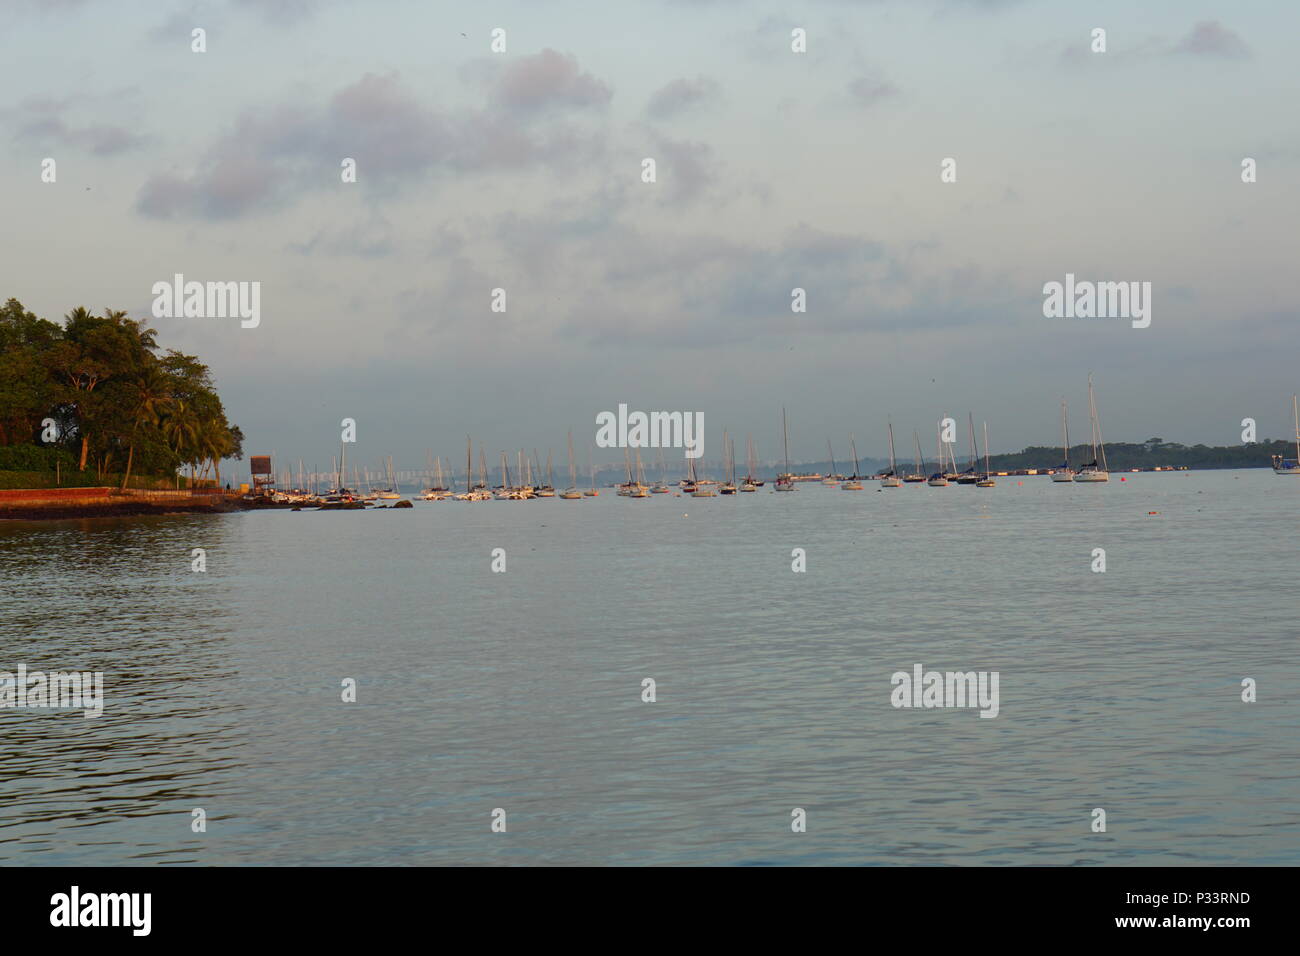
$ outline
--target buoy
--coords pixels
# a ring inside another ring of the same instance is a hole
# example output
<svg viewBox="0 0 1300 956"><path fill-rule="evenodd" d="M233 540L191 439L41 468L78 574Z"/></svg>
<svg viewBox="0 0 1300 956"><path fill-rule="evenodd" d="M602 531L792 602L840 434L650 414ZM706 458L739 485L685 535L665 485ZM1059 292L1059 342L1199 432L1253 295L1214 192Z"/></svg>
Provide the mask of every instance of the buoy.
<svg viewBox="0 0 1300 956"><path fill-rule="evenodd" d="M1126 477L1122 476L1121 476L1120 480L1121 482L1126 481Z"/></svg>
<svg viewBox="0 0 1300 956"><path fill-rule="evenodd" d="M1159 515L1160 513L1156 511L1150 511L1149 510L1148 515Z"/></svg>

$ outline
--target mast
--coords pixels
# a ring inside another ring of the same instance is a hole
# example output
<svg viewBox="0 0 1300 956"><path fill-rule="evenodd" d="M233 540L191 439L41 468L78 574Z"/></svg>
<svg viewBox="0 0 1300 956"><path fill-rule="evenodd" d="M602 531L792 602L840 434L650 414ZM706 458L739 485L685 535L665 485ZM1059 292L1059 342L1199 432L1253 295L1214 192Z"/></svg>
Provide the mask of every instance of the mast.
<svg viewBox="0 0 1300 956"><path fill-rule="evenodd" d="M1100 461L1102 471L1109 471L1105 460L1104 443L1102 439L1092 383L1092 375L1089 374L1089 399L1094 435L1094 459L1097 459L1097 449L1100 449Z"/></svg>
<svg viewBox="0 0 1300 956"><path fill-rule="evenodd" d="M591 490L595 492L594 477L594 465L592 456L591 448L589 444L589 467L591 486Z"/></svg>
<svg viewBox="0 0 1300 956"><path fill-rule="evenodd" d="M1297 455L1297 460L1300 461L1300 404L1297 403L1297 395L1293 393L1293 415L1295 424Z"/></svg>
<svg viewBox="0 0 1300 956"><path fill-rule="evenodd" d="M786 412L784 405L783 407L783 444L785 471L787 475L791 474L788 455L788 434Z"/></svg>
<svg viewBox="0 0 1300 956"><path fill-rule="evenodd" d="M859 476L859 462L854 438L852 433L850 437L851 443L851 449L853 454L855 465L854 472L852 477L855 481Z"/></svg>
<svg viewBox="0 0 1300 956"><path fill-rule="evenodd" d="M837 470L835 464L831 442L828 437L828 456L830 460L831 468L829 477L835 476Z"/></svg>
<svg viewBox="0 0 1300 956"><path fill-rule="evenodd" d="M1063 397L1061 405L1062 409L1063 439L1064 466L1067 471L1069 468L1069 451L1068 428L1068 419L1066 402Z"/></svg>
<svg viewBox="0 0 1300 956"><path fill-rule="evenodd" d="M971 457L969 467L969 471L973 473L975 471L977 464L978 453L973 426L973 413L968 412L968 433L971 445Z"/></svg>
<svg viewBox="0 0 1300 956"><path fill-rule="evenodd" d="M735 484L735 467L734 440L731 440L728 445L728 454L729 484Z"/></svg>
<svg viewBox="0 0 1300 956"><path fill-rule="evenodd" d="M919 433L914 429L914 439L916 450L916 474L924 475L924 469L920 444L919 441Z"/></svg>
<svg viewBox="0 0 1300 956"><path fill-rule="evenodd" d="M889 444L890 466L890 477L894 476L896 473L895 454L894 443L894 437L892 429L892 422L888 422Z"/></svg>
<svg viewBox="0 0 1300 956"><path fill-rule="evenodd" d="M576 474L574 462L574 456L572 436L571 428L568 433L568 451L570 478L570 482L569 489L571 490L576 487Z"/></svg>
<svg viewBox="0 0 1300 956"><path fill-rule="evenodd" d="M472 490L472 443L469 435L467 435L467 459L466 482L466 493L469 494Z"/></svg>
<svg viewBox="0 0 1300 956"><path fill-rule="evenodd" d="M985 443L985 458L986 462L985 477L989 477L991 474L989 463L989 448L987 436L987 424L986 420L983 424Z"/></svg>

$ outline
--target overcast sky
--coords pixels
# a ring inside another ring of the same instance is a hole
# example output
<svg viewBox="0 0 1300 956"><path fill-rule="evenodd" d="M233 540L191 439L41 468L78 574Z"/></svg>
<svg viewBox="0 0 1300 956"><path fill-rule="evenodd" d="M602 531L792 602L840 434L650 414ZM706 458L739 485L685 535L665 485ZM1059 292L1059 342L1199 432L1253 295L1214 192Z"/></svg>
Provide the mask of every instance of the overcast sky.
<svg viewBox="0 0 1300 956"><path fill-rule="evenodd" d="M172 278L261 282L261 326L242 330L237 319L150 319L163 345L195 353L209 364L247 451L328 464L344 417L357 419L359 460L422 467L426 448L458 460L470 432L495 464L500 449L563 447L570 426L584 461L598 412L618 408L703 412L707 458L718 457L722 428L754 436L762 459L779 456L781 405L789 409L792 458L816 459L855 432L862 455L884 455L886 419L929 436L942 413L988 422L994 452L1058 441L1060 397L1070 401L1074 436L1086 436L1086 380L1094 372L1105 438L1239 444L1242 417L1258 418L1261 437L1290 435L1290 395L1300 387L1296 239L1300 210L1300 70L1295 68L1300 6L1292 2L878 0L439 3L410 0L209 0L200 3L4 0L0 39L0 293L53 320L77 305L150 317L153 283ZM1152 282L1152 325L1141 330L1122 319L1045 319L1043 283L1077 278ZM791 313L792 288L807 290L807 313ZM341 182L342 158L356 158L357 183ZM207 30L207 53L190 52L193 28ZM957 160L957 182L939 181L943 158ZM57 183L41 182L43 158L57 159ZM807 30L807 53L790 51L793 28ZM1106 28L1107 52L1092 53L1092 28ZM657 160L657 183L641 182L643 158ZM1258 182L1241 182L1244 157L1258 162ZM491 52L491 30L506 30L506 53ZM506 289L506 313L489 310L495 287Z"/></svg>

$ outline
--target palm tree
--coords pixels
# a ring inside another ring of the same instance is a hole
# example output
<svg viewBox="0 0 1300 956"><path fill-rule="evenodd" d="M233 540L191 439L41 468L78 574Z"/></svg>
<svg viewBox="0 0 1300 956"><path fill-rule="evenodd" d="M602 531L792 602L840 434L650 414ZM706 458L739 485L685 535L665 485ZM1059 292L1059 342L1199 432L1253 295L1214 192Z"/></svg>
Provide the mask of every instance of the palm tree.
<svg viewBox="0 0 1300 956"><path fill-rule="evenodd" d="M173 451L183 463L191 464L191 470L200 457L197 449L199 436L201 431L201 423L193 409L182 400L175 400L169 413L162 421L162 430Z"/></svg>
<svg viewBox="0 0 1300 956"><path fill-rule="evenodd" d="M234 442L228 425L223 417L208 420L203 425L199 438L199 446L205 459L212 463L217 487L221 488L219 465L221 459L231 454L234 449Z"/></svg>
<svg viewBox="0 0 1300 956"><path fill-rule="evenodd" d="M133 423L128 458L121 487L124 491L128 484L133 461L135 439L141 425L158 425L163 412L172 406L173 400L170 395L170 380L155 364L144 367L130 385Z"/></svg>

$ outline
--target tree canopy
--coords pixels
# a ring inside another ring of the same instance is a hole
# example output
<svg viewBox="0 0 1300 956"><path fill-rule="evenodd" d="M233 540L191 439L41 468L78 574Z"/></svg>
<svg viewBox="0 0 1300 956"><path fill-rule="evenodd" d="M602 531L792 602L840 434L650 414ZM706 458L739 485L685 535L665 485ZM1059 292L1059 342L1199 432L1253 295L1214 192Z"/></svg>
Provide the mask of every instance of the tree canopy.
<svg viewBox="0 0 1300 956"><path fill-rule="evenodd" d="M218 478L221 459L242 457L242 432L229 422L208 368L194 356L170 349L160 354L155 331L121 311L107 310L96 316L80 306L67 313L62 326L35 316L12 297L0 309L0 446L14 459L27 457L18 446L67 450L81 471L91 467L100 475L124 469L124 484L130 474L170 475L186 464L197 474L213 470Z"/></svg>

